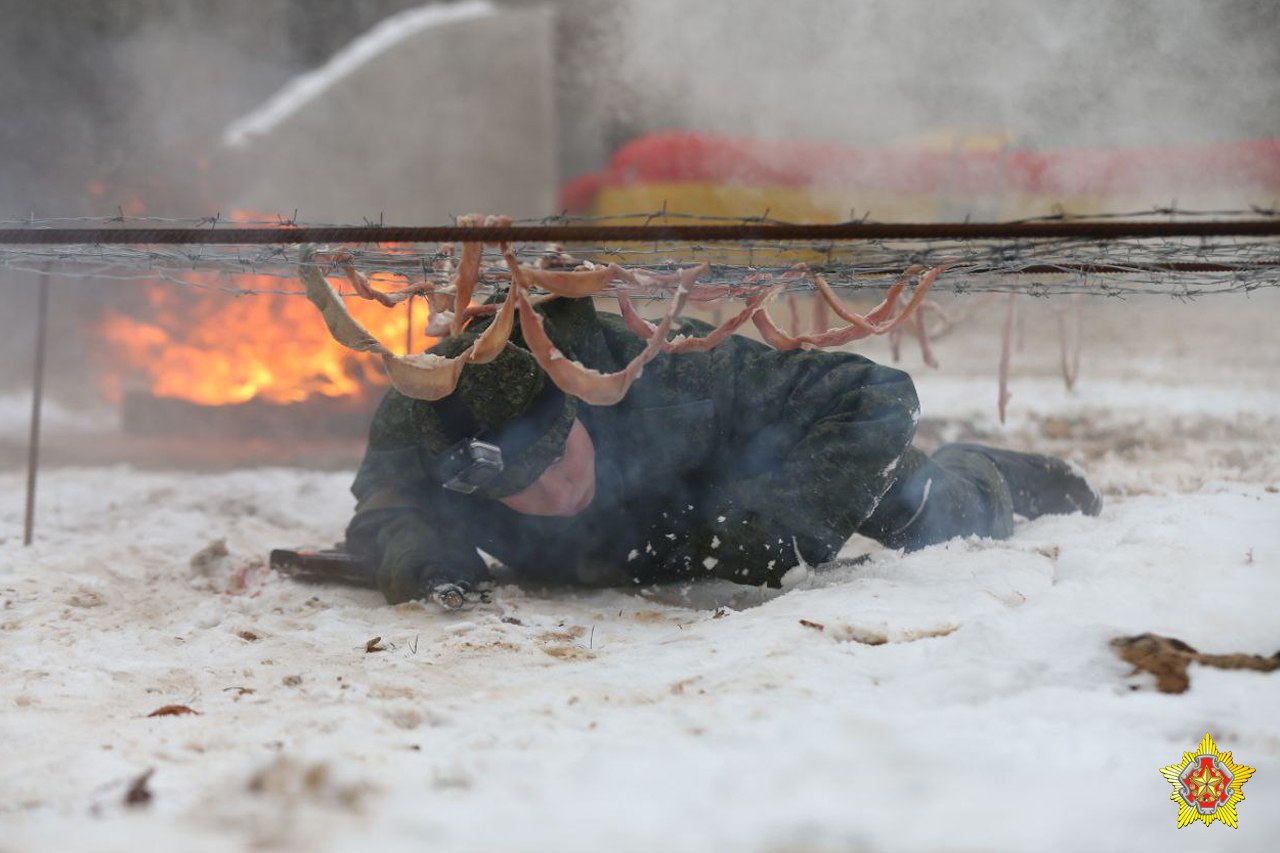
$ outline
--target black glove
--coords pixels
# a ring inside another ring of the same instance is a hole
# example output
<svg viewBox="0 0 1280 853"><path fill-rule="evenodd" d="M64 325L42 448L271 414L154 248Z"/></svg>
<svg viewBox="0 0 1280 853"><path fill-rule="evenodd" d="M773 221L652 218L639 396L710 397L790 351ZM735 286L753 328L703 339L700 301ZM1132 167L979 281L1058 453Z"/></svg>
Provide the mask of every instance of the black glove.
<svg viewBox="0 0 1280 853"><path fill-rule="evenodd" d="M492 602L493 581L479 581L474 583L464 580L451 580L433 576L424 582L425 597L435 602L446 610L452 611L461 610L471 597L482 603Z"/></svg>

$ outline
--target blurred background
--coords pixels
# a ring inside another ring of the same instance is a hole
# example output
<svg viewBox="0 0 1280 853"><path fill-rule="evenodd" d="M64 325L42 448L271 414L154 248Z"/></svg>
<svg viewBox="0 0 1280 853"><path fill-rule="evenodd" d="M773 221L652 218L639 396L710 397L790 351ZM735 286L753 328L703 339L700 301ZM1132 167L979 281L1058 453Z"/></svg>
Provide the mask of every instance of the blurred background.
<svg viewBox="0 0 1280 853"><path fill-rule="evenodd" d="M175 3L158 0L5 0L0 38L0 218L150 216L355 223L444 224L455 214L481 210L534 218L561 212L616 215L657 210L826 222L854 218L933 220L1144 210L1160 205L1240 210L1280 199L1280 5L1270 0L1123 0L1119 2L979 0L941 4L924 0L475 0L425 4L411 0L221 0L217 3ZM262 357L316 324L288 313L306 303L193 296L168 283L54 278L50 395L71 407L116 406L132 390L204 404L287 398L299 377L281 373L266 392L244 377L269 372ZM33 272L0 268L0 393L29 389L35 295ZM162 380L153 368L161 358L188 369ZM237 365L219 347L257 354Z"/></svg>
<svg viewBox="0 0 1280 853"><path fill-rule="evenodd" d="M0 218L115 214L202 215L256 197L290 215L301 200L258 189L280 169L307 174L314 185L369 186L365 196L340 198L315 190L316 210L301 204L300 215L312 220L339 213L349 220L395 212L438 219L432 211L471 209L508 181L503 161L516 157L529 186L506 191L538 209L513 210L518 216L551 213L556 188L577 176L601 170L625 143L657 131L684 130L769 140L801 140L846 146L1004 144L1047 149L1213 143L1280 136L1280 6L1269 0L1123 0L1119 2L982 0L940 4L919 0L484 0L431 4L402 0L223 0L217 3L174 3L161 0L5 0L0 50ZM432 186L369 185L385 168L383 160L437 182L451 175L470 190L441 199ZM319 73L326 91L280 99L300 76ZM460 153L479 144L493 159L463 163L475 172L458 177ZM374 50L352 61L352 46L373 36ZM421 198L420 208L386 199L403 193ZM346 52L347 67L323 70Z"/></svg>

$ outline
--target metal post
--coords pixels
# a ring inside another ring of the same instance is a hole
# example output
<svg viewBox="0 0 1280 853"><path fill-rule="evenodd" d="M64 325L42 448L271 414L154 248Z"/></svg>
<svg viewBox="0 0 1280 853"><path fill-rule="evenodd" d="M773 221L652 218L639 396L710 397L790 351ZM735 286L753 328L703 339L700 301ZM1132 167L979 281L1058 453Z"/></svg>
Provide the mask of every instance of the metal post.
<svg viewBox="0 0 1280 853"><path fill-rule="evenodd" d="M32 408L29 441L28 470L23 544L29 546L33 539L36 488L39 454L40 429L46 342L46 334L49 294L49 275L47 269L41 273L38 295L38 302Z"/></svg>

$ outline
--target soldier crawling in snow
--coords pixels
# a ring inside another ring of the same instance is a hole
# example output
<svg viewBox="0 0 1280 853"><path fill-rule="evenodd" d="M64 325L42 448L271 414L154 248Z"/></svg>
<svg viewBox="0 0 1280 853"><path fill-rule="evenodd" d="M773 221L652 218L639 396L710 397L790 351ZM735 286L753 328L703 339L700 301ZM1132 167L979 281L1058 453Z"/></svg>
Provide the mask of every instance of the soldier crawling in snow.
<svg viewBox="0 0 1280 853"><path fill-rule="evenodd" d="M388 391L372 424L368 450L352 487L359 504L347 531L347 549L373 562L379 586L390 603L429 597L453 607L491 580L478 548L494 556L519 577L554 583L648 583L704 576L775 586L801 559L814 565L831 559L855 531L894 548L916 549L964 534L1003 538L1012 535L1013 517L1100 511L1101 499L1068 464L1058 459L973 445L948 444L929 456L911 447L919 411L911 377L851 353L776 350L737 335L706 352L658 355L620 404L592 407L560 391L537 365L517 335L495 362L466 366L454 394L432 403ZM597 312L590 299L560 299L541 307L551 339L566 356L602 372L619 370L645 345L616 315ZM451 357L463 352L478 333L472 329L439 343L431 352ZM684 333L706 334L709 326L683 319Z"/></svg>

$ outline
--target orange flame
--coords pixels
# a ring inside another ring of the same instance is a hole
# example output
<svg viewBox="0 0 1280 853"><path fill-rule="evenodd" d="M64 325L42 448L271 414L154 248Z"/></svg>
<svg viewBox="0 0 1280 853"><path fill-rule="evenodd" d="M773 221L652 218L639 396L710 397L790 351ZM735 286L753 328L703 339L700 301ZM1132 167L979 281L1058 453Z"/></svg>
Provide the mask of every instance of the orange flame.
<svg viewBox="0 0 1280 853"><path fill-rule="evenodd" d="M118 400L128 381L142 375L154 396L178 398L209 405L238 403L257 398L278 403L298 402L313 395L361 397L370 387L388 384L376 357L351 351L333 340L317 310L301 295L263 293L233 296L214 293L195 295L169 282L148 283L149 318L143 319L111 310L98 325L98 333L127 368L104 376L101 388L108 399ZM415 312L414 327L425 328L428 317L422 306L389 308L365 300L348 299L348 308L373 334L393 351L404 352L410 309ZM273 276L239 276L234 284L246 290L281 290L283 281ZM403 287L404 281L393 279L381 283L383 287ZM433 340L419 338L414 349L428 346ZM226 286L226 280L209 278L209 285Z"/></svg>

